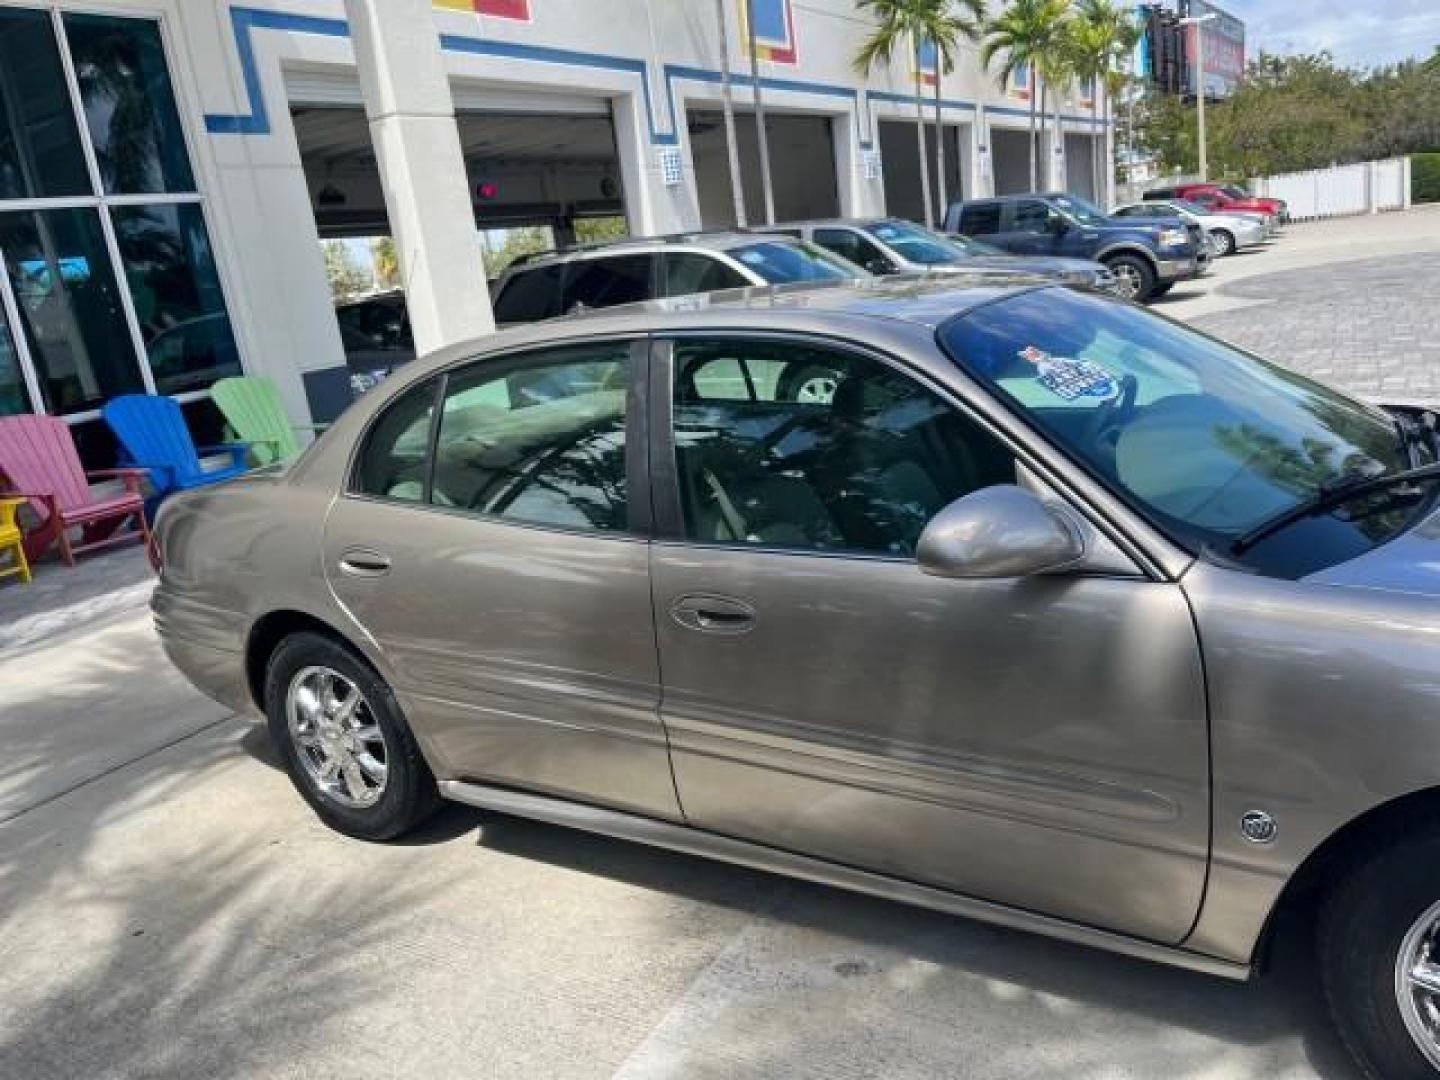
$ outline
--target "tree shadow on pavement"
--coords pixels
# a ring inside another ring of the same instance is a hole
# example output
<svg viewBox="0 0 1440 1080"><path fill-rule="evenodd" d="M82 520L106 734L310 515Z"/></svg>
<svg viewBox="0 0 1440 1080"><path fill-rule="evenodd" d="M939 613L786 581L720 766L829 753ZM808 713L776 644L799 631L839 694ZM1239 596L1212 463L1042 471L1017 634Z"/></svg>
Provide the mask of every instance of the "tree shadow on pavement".
<svg viewBox="0 0 1440 1080"><path fill-rule="evenodd" d="M813 1008L836 1011L828 1037L824 1025L788 1027L771 1042L757 1036L742 1069L729 1059L710 1068L699 1053L677 1070L640 1070L644 1076L834 1076L834 1032L869 1022L881 1028L914 1023L914 1010L954 1009L924 1031L933 1045L922 1055L945 1075L996 1077L1219 1077L1270 1080L1283 1074L1278 1062L1302 1057L1316 1074L1335 1080L1359 1080L1328 1022L1308 948L1308 913L1299 910L1288 917L1266 974L1259 982L1239 984L853 893L505 815L486 814L479 839L483 847L663 892L744 910L776 929L761 932L770 969L756 974L747 959L734 965L743 973L725 992L734 998L737 1024L760 1025L775 1008L766 998L775 982L815 993ZM1012 1057L1004 1061L975 1059L977 1030L1013 1025L1024 1031ZM815 981L809 965L787 957L780 942L797 934L824 943L826 969L840 974ZM840 1004L830 1001L831 986L856 976L872 986ZM1134 1031L1133 1046L1111 1029ZM967 1063L948 1074L944 1061ZM927 1075L902 1068L892 1075Z"/></svg>

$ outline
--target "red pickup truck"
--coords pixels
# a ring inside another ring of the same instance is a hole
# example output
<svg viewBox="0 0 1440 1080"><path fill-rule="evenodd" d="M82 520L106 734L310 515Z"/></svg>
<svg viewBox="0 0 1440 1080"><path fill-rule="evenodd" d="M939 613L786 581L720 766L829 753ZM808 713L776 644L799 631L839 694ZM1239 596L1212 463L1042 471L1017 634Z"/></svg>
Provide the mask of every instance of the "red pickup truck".
<svg viewBox="0 0 1440 1080"><path fill-rule="evenodd" d="M1279 222L1289 222L1288 205L1282 200L1253 196L1236 186L1204 183L1178 185L1146 192L1144 198L1148 200L1159 199L1187 199L1219 213L1230 212L1261 213L1273 216Z"/></svg>

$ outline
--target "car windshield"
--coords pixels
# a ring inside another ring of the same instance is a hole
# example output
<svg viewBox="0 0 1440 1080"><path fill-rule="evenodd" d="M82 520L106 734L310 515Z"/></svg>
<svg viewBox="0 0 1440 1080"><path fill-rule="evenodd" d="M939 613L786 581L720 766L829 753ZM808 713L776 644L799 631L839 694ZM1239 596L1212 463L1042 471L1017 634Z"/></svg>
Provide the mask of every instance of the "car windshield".
<svg viewBox="0 0 1440 1080"><path fill-rule="evenodd" d="M1083 225L1105 225L1109 219L1106 214L1097 207L1082 198L1069 195L1061 195L1050 198L1053 205L1073 218Z"/></svg>
<svg viewBox="0 0 1440 1080"><path fill-rule="evenodd" d="M1002 249L962 234L949 234L947 239L962 249L969 256L981 255L1001 255L1006 254Z"/></svg>
<svg viewBox="0 0 1440 1080"><path fill-rule="evenodd" d="M886 221L871 225L864 230L893 249L910 262L925 265L943 265L957 262L967 258L967 251L947 238L919 226L897 221Z"/></svg>
<svg viewBox="0 0 1440 1080"><path fill-rule="evenodd" d="M783 284L812 281L827 281L870 276L863 270L808 242L763 241L730 249L728 253L770 284Z"/></svg>
<svg viewBox="0 0 1440 1080"><path fill-rule="evenodd" d="M1177 210L1187 212L1198 215L1207 216L1213 213L1209 209L1202 205L1187 199L1180 199L1167 203L1167 205Z"/></svg>
<svg viewBox="0 0 1440 1080"><path fill-rule="evenodd" d="M1048 288L1022 293L954 318L937 335L947 355L1163 532L1191 553L1228 552L1237 539L1351 476L1400 471L1412 463L1396 423L1389 415L1152 313L1091 294ZM1361 501L1298 521L1243 552L1243 562L1263 573L1294 578L1354 557L1393 536L1410 522L1428 490Z"/></svg>

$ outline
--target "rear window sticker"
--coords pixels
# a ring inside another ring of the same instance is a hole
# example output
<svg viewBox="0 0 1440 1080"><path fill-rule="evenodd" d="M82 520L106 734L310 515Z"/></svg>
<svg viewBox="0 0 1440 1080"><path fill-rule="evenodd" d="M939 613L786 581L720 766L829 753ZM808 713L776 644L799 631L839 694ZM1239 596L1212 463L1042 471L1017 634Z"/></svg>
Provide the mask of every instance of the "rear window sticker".
<svg viewBox="0 0 1440 1080"><path fill-rule="evenodd" d="M1068 357L1055 357L1033 345L1019 352L1021 358L1036 368L1036 381L1063 400L1072 401L1082 398L1104 401L1118 396L1119 384L1113 375L1092 361Z"/></svg>

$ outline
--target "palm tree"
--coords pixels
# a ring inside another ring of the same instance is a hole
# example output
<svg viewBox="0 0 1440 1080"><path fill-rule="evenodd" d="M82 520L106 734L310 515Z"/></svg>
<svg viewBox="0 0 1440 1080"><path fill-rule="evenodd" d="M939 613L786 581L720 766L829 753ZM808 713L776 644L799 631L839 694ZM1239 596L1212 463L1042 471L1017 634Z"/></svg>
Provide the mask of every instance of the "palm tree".
<svg viewBox="0 0 1440 1080"><path fill-rule="evenodd" d="M936 55L934 127L935 127L938 218L943 223L948 207L948 201L942 89L943 76L954 71L955 56L962 40L976 43L980 40L986 17L985 0L957 0L961 11L956 14L948 13L949 0L937 0L932 4L934 14L921 39L934 43Z"/></svg>
<svg viewBox="0 0 1440 1080"><path fill-rule="evenodd" d="M1040 79L1042 65L1049 64L1060 47L1066 21L1070 15L1071 0L1013 0L1009 7L987 24L987 36L981 51L981 67L988 70L996 59L1000 57L999 81L1003 89L1018 69L1028 67L1031 72L1029 132L1030 144L1030 181L1032 190L1039 190L1036 110L1038 102L1037 85Z"/></svg>
<svg viewBox="0 0 1440 1080"><path fill-rule="evenodd" d="M857 0L857 7L873 16L877 24L854 58L854 66L860 74L867 75L881 63L889 65L898 48L912 59L916 112L916 130L925 224L932 228L935 220L931 194L928 157L924 127L923 84L918 55L920 43L932 32L936 33L937 50L941 37L956 42L962 31L949 25L945 0Z"/></svg>
<svg viewBox="0 0 1440 1080"><path fill-rule="evenodd" d="M1092 143L1091 166L1094 198L1107 206L1109 201L1109 193L1102 179L1102 141L1099 113L1099 95L1105 92L1107 115L1111 107L1111 78L1122 55L1134 47L1132 32L1136 32L1130 13L1112 0L1081 0L1070 28L1071 58L1078 76L1091 84Z"/></svg>
<svg viewBox="0 0 1440 1080"><path fill-rule="evenodd" d="M1115 62L1104 75L1105 111L1105 131L1114 133L1114 103L1120 95L1132 83L1132 76L1126 71L1125 62L1134 56L1135 50L1143 36L1143 30L1133 18L1123 18L1119 25L1114 47ZM1113 192L1107 187L1107 198L1113 202ZM1107 167L1105 174L1108 183L1112 172Z"/></svg>
<svg viewBox="0 0 1440 1080"><path fill-rule="evenodd" d="M763 196L767 226L775 225L775 209L768 139L768 129L759 69L757 38L755 26L754 0L746 0L746 17L751 76Z"/></svg>
<svg viewBox="0 0 1440 1080"><path fill-rule="evenodd" d="M735 226L742 229L748 226L735 124L733 95L730 74L728 29L725 11L728 0L716 0L716 9L719 43L723 111L729 169L733 195Z"/></svg>
<svg viewBox="0 0 1440 1080"><path fill-rule="evenodd" d="M1041 126L1043 131L1046 124L1053 123L1048 162L1053 165L1058 154L1063 154L1064 136L1062 114L1064 101L1080 77L1074 50L1073 13L1060 24L1060 31L1053 45L1036 63L1039 73ZM1046 186L1050 185L1047 167Z"/></svg>

